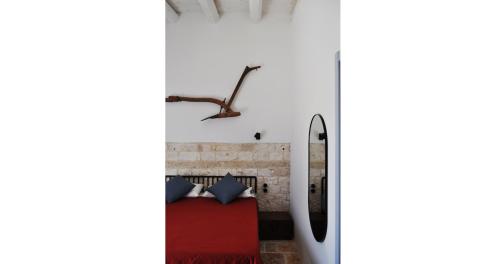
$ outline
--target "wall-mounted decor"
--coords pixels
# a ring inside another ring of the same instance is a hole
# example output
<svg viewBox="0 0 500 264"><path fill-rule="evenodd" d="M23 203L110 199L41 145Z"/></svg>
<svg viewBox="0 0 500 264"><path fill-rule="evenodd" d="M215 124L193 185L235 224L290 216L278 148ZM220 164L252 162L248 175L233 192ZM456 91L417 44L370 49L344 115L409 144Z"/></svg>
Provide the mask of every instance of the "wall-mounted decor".
<svg viewBox="0 0 500 264"><path fill-rule="evenodd" d="M166 102L180 102L184 101L189 102L206 102L216 104L220 106L219 113L200 120L203 121L210 119L224 118L240 116L241 114L240 112L236 112L232 110L231 106L242 83L248 73L252 71L260 68L261 66L250 67L246 66L232 94L228 102L226 104L226 97L222 100L214 98L206 97L192 97L174 96L170 96L166 98Z"/></svg>

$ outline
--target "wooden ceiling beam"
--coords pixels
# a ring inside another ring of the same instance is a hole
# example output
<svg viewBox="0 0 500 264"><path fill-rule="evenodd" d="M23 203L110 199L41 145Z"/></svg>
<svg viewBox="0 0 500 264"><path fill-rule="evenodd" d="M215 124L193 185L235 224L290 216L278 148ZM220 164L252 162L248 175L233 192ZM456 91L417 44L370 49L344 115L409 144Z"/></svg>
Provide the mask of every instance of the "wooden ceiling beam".
<svg viewBox="0 0 500 264"><path fill-rule="evenodd" d="M219 13L214 2L214 0L198 0L199 3L203 12L206 16L210 22L214 23L218 21L219 21L220 17Z"/></svg>
<svg viewBox="0 0 500 264"><path fill-rule="evenodd" d="M179 15L172 7L167 1L166 4L166 18L169 23L173 23L177 21L179 19Z"/></svg>
<svg viewBox="0 0 500 264"><path fill-rule="evenodd" d="M262 0L249 0L249 4L250 16L251 20L255 22L259 22L261 20L262 16Z"/></svg>

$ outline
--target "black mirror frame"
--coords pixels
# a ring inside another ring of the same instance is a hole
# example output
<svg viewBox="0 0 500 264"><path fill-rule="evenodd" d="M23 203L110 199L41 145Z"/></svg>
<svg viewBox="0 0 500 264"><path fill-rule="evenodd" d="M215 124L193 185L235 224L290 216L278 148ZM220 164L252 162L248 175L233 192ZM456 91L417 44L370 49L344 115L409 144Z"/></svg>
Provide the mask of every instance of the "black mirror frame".
<svg viewBox="0 0 500 264"><path fill-rule="evenodd" d="M327 134L326 125L323 118L321 114L315 114L312 118L310 123L308 137L308 183L307 187L308 199L308 210L309 220L311 228L313 235L318 242L324 242L328 229L328 187L327 189L328 183L328 138ZM311 132L312 125L316 117L319 117L321 121L323 128L322 138L324 139L325 143L325 185L326 189L325 194L325 206L326 210L324 227L325 231L323 234L319 235L314 230L310 215L311 210L310 205L310 192L309 188L311 185L311 181L310 183L311 178L310 174L311 164L310 156L311 152L310 146Z"/></svg>

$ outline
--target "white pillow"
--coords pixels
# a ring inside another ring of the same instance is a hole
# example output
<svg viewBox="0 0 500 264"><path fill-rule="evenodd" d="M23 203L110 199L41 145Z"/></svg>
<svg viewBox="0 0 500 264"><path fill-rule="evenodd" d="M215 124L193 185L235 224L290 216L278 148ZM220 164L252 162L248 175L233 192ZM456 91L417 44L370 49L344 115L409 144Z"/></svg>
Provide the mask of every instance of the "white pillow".
<svg viewBox="0 0 500 264"><path fill-rule="evenodd" d="M203 184L195 184L195 188L194 186L193 188L189 193L184 196L186 197L199 197L200 195L200 193L203 188Z"/></svg>
<svg viewBox="0 0 500 264"><path fill-rule="evenodd" d="M249 187L238 196L240 198L248 198L255 197L255 194L252 193L252 187ZM206 191L199 196L201 197L212 198L216 197L213 194L207 191Z"/></svg>
<svg viewBox="0 0 500 264"><path fill-rule="evenodd" d="M238 196L240 198L245 198L256 197L254 196L256 195L251 192L252 191L252 187L249 187Z"/></svg>
<svg viewBox="0 0 500 264"><path fill-rule="evenodd" d="M215 196L211 193L207 191L203 192L200 196L201 197L210 198L214 198Z"/></svg>

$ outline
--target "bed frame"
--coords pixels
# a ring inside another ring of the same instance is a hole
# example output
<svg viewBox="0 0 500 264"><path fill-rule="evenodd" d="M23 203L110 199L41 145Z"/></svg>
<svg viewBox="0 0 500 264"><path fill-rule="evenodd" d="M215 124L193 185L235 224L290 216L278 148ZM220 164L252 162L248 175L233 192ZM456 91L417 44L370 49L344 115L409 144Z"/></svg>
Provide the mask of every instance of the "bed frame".
<svg viewBox="0 0 500 264"><path fill-rule="evenodd" d="M201 184L203 184L205 188L206 188L214 184L220 180L225 176L182 176L183 178L192 183ZM255 176L233 176L237 181L243 184L248 187L252 187L252 191L253 193L257 193L258 188L257 181L257 177ZM168 181L173 178L177 176L178 175L166 175L166 181Z"/></svg>

